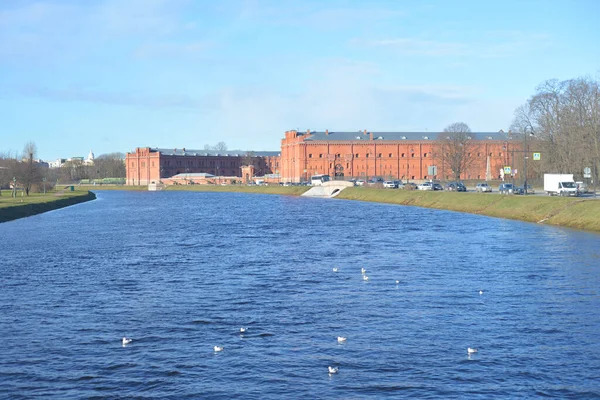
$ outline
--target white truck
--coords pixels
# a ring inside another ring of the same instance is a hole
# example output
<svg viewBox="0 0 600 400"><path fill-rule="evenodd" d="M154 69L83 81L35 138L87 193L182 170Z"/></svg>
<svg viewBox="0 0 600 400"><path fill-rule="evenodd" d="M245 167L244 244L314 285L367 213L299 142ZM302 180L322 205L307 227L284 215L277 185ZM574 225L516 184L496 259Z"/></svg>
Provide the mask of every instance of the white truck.
<svg viewBox="0 0 600 400"><path fill-rule="evenodd" d="M573 174L544 174L544 191L549 195L572 196L578 196L579 192L573 178Z"/></svg>

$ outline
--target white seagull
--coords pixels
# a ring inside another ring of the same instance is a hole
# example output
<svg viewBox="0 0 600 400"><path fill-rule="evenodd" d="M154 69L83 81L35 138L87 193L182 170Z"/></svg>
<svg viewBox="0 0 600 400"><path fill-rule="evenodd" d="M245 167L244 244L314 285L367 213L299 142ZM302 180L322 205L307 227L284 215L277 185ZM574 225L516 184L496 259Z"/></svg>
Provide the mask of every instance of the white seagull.
<svg viewBox="0 0 600 400"><path fill-rule="evenodd" d="M340 270L336 267L334 267L333 270L333 272L337 272Z"/></svg>
<svg viewBox="0 0 600 400"><path fill-rule="evenodd" d="M479 293L481 295L484 293L483 290L480 290Z"/></svg>
<svg viewBox="0 0 600 400"><path fill-rule="evenodd" d="M218 346L214 346L214 350L215 352L219 352L223 351L224 347Z"/></svg>
<svg viewBox="0 0 600 400"><path fill-rule="evenodd" d="M363 279L364 281L368 281L369 279L369 277L365 275L364 274Z"/></svg>
<svg viewBox="0 0 600 400"><path fill-rule="evenodd" d="M366 269L365 268L361 268L361 273L364 274L366 273Z"/></svg>
<svg viewBox="0 0 600 400"><path fill-rule="evenodd" d="M336 374L338 371L338 367L333 367L329 366L328 368L329 374Z"/></svg>
<svg viewBox="0 0 600 400"><path fill-rule="evenodd" d="M467 351L469 355L475 353L479 352L478 351L477 349L468 347Z"/></svg>
<svg viewBox="0 0 600 400"><path fill-rule="evenodd" d="M246 332L248 328L244 327L241 327L240 329L240 333L244 333Z"/></svg>
<svg viewBox="0 0 600 400"><path fill-rule="evenodd" d="M397 285L398 284L401 282L398 280L395 281Z"/></svg>
<svg viewBox="0 0 600 400"><path fill-rule="evenodd" d="M337 341L340 343L346 342L347 338L345 337L343 337L339 336L338 338L337 336Z"/></svg>
<svg viewBox="0 0 600 400"><path fill-rule="evenodd" d="M124 337L122 339L122 346L124 347L128 344L132 342L132 339Z"/></svg>

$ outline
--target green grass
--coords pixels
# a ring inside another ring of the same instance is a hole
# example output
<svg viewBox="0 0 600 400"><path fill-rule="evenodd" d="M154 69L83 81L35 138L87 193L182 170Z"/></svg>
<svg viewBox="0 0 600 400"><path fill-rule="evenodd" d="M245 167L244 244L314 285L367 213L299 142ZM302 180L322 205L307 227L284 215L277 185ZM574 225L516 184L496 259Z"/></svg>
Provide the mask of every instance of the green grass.
<svg viewBox="0 0 600 400"><path fill-rule="evenodd" d="M95 194L79 190L73 192L69 191L49 192L46 195L38 193L32 193L28 196L22 196L19 191L16 198L11 198L11 191L2 191L2 196L0 196L0 222L4 222L37 214L69 206L75 204L95 199Z"/></svg>
<svg viewBox="0 0 600 400"><path fill-rule="evenodd" d="M339 194L336 198L344 199L417 206L478 214L502 218L521 220L531 222L542 223L600 232L600 201L589 199L535 196L513 196L478 193L457 193L418 191L411 191L355 187L346 189Z"/></svg>

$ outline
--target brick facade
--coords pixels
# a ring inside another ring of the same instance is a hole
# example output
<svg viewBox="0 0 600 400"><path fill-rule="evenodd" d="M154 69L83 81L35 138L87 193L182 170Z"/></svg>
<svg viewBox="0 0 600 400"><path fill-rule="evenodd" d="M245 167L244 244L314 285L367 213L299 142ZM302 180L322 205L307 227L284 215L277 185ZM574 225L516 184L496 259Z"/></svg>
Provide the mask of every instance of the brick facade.
<svg viewBox="0 0 600 400"><path fill-rule="evenodd" d="M380 177L386 179L416 180L431 179L454 179L452 171L448 166L441 146L446 134L441 133L395 132L310 132L293 131L286 132L281 144L281 180L297 182L309 180L312 175L325 174L342 179ZM510 153L514 143L502 131L491 133L473 133L468 154L471 161L461 179L479 179L483 180L498 179L500 168L511 163ZM437 172L435 176L428 175L428 166L437 166Z"/></svg>
<svg viewBox="0 0 600 400"><path fill-rule="evenodd" d="M244 178L248 180L255 176L276 175L281 182L297 182L308 181L312 175L327 174L338 179L367 179L373 177L388 179L413 180L436 179L448 180L455 178L448 165L442 144L447 137L445 133L411 132L333 132L297 131L286 131L281 143L281 152L261 152L251 153L236 151L223 152L200 150L139 148L126 155L127 185L144 185L180 174L191 173L208 173L216 176ZM470 163L460 179L474 179L487 180L498 179L500 170L503 166L512 165L511 152L519 144L501 131L488 133L471 133L468 151ZM437 166L437 175L429 175L429 166ZM252 169L242 171L242 166L253 165Z"/></svg>
<svg viewBox="0 0 600 400"><path fill-rule="evenodd" d="M195 173L208 173L216 176L231 177L242 177L241 167L249 163L254 164L254 170L257 175L275 174L279 167L279 152L259 152L250 154L246 152L191 150L183 149L161 149L145 147L135 149L135 151L126 154L126 185L146 185L153 182L157 183L164 179L178 174Z"/></svg>

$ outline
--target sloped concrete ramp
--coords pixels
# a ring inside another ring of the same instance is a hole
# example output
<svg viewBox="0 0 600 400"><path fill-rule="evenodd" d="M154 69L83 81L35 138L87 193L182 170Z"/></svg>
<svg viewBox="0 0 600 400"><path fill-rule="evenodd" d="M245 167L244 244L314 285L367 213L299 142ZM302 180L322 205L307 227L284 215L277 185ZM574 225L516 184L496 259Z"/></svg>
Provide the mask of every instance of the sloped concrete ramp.
<svg viewBox="0 0 600 400"><path fill-rule="evenodd" d="M352 187L355 185L351 182L343 181L327 181L329 182L324 182L322 186L317 186L313 187L306 192L301 195L303 196L314 197L327 198L331 198L336 196L344 189L348 187Z"/></svg>

